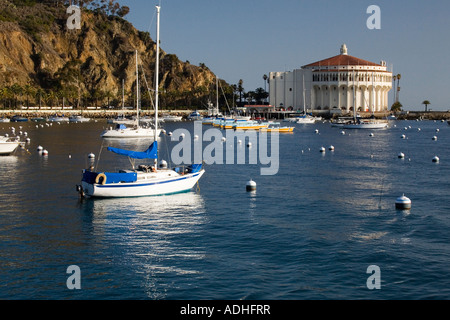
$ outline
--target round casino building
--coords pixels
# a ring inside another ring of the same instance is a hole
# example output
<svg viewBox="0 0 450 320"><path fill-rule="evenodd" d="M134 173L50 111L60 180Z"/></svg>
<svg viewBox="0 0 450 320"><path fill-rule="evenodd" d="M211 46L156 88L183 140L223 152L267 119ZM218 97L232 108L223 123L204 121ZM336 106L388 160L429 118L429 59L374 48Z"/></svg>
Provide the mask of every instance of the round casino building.
<svg viewBox="0 0 450 320"><path fill-rule="evenodd" d="M348 113L353 112L355 105L358 112L382 113L388 112L388 94L392 87L392 72L387 71L386 62L382 61L378 64L348 55L346 44L341 46L339 55L309 64L293 71L283 72L271 72L269 76L269 93L270 105L289 111L302 111L318 113Z"/></svg>

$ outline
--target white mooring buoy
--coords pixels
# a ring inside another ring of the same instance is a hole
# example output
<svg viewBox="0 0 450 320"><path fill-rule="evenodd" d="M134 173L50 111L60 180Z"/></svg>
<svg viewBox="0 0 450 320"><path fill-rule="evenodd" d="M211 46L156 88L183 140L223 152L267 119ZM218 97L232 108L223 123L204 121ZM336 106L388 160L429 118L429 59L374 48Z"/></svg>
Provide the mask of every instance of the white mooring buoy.
<svg viewBox="0 0 450 320"><path fill-rule="evenodd" d="M403 159L405 157L404 153L400 152L398 155L399 160L400 159Z"/></svg>
<svg viewBox="0 0 450 320"><path fill-rule="evenodd" d="M42 151L43 149L43 147L39 145L37 148L37 151Z"/></svg>
<svg viewBox="0 0 450 320"><path fill-rule="evenodd" d="M335 147L332 145L330 145L329 148L330 151L334 151Z"/></svg>
<svg viewBox="0 0 450 320"><path fill-rule="evenodd" d="M396 209L405 210L411 209L411 200L408 198L403 194L402 196L397 198L395 203Z"/></svg>
<svg viewBox="0 0 450 320"><path fill-rule="evenodd" d="M47 156L48 154L48 152L45 148L42 152L42 155Z"/></svg>
<svg viewBox="0 0 450 320"><path fill-rule="evenodd" d="M95 158L95 154L94 153L90 153L88 156L89 159L94 159Z"/></svg>
<svg viewBox="0 0 450 320"><path fill-rule="evenodd" d="M250 181L247 182L246 186L246 190L249 191L255 191L256 189L256 182L254 182L251 178Z"/></svg>
<svg viewBox="0 0 450 320"><path fill-rule="evenodd" d="M321 153L325 152L325 148L323 147L321 147L320 150L320 152L323 152Z"/></svg>
<svg viewBox="0 0 450 320"><path fill-rule="evenodd" d="M437 139L437 136L433 136L432 139L434 141L438 140Z"/></svg>
<svg viewBox="0 0 450 320"><path fill-rule="evenodd" d="M439 158L440 157L436 156L432 159L433 162L438 163L439 162Z"/></svg>

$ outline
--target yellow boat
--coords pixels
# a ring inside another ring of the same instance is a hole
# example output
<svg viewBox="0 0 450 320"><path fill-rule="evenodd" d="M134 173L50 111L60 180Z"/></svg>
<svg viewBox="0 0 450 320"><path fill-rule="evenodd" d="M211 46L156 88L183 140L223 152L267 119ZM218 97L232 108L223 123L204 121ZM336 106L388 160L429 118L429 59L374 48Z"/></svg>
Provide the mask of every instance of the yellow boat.
<svg viewBox="0 0 450 320"><path fill-rule="evenodd" d="M258 130L268 128L269 124L267 123L260 123L256 121L244 121L246 122L237 123L233 125L233 129L236 130Z"/></svg>
<svg viewBox="0 0 450 320"><path fill-rule="evenodd" d="M277 124L272 124L265 128L260 129L261 131L268 132L293 132L294 128L295 127L281 127L279 123Z"/></svg>

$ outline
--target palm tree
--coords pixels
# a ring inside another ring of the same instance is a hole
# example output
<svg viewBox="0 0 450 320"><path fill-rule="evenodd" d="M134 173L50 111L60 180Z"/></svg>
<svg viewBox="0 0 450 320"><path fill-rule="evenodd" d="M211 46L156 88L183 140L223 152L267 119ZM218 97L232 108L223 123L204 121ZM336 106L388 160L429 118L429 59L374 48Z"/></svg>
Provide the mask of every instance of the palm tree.
<svg viewBox="0 0 450 320"><path fill-rule="evenodd" d="M430 100L426 100L421 103L425 105L425 112L429 111L427 109L427 108L429 104L432 104L428 101Z"/></svg>
<svg viewBox="0 0 450 320"><path fill-rule="evenodd" d="M399 95L400 89L399 82L401 78L401 74L397 74L397 98L396 102L400 101L399 100Z"/></svg>
<svg viewBox="0 0 450 320"><path fill-rule="evenodd" d="M244 89L242 85L243 85L243 81L241 78L238 83L238 85L237 89L239 93L240 99L240 104L242 104L242 94L244 90Z"/></svg>

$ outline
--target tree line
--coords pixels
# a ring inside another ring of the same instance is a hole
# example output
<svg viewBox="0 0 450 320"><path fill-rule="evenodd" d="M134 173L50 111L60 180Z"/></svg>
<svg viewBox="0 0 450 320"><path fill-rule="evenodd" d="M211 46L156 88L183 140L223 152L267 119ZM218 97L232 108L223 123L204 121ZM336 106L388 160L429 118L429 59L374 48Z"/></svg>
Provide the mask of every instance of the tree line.
<svg viewBox="0 0 450 320"><path fill-rule="evenodd" d="M102 89L97 87L91 90L84 89L76 82L62 81L58 84L49 86L45 88L30 84L22 85L17 83L0 88L0 104L2 109L41 108L69 106L81 110L90 107L110 109L121 109L122 107L135 108L136 104L135 93L135 86L128 89L120 88L116 90ZM205 109L209 102L214 103L217 95L215 84L207 86L200 86L191 90L168 90L160 89L160 104L162 109ZM265 104L269 94L262 88L246 92L241 81L237 84L229 85L224 81L220 81L221 85L219 91L219 104L223 112L227 112L235 107L247 104ZM154 94L146 88L141 88L140 93L140 109L153 109Z"/></svg>

